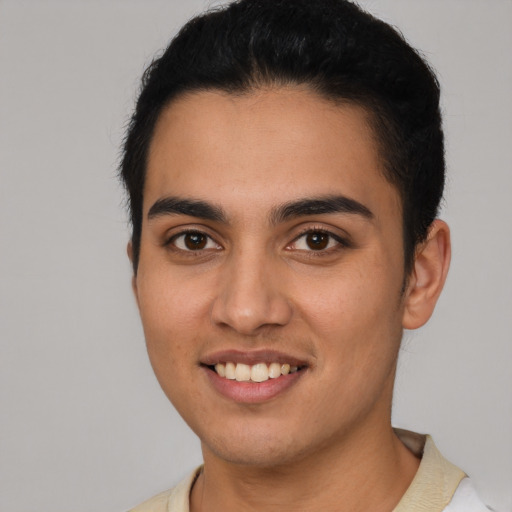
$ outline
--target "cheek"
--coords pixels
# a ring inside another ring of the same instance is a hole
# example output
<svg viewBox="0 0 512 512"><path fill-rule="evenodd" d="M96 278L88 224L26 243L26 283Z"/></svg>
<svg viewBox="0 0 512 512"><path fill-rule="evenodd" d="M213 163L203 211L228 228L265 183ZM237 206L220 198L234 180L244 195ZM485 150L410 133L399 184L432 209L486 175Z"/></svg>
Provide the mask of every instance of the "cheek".
<svg viewBox="0 0 512 512"><path fill-rule="evenodd" d="M309 282L308 293L302 293L296 303L302 317L309 325L309 329L322 347L319 354L327 354L324 363L329 366L329 361L335 361L349 372L359 368L371 369L383 358L393 359L400 343L402 330L401 325L402 316L400 299L401 273L396 274L380 271L381 265L367 265L356 268L342 270L338 269L325 279ZM360 268L372 269L364 273Z"/></svg>
<svg viewBox="0 0 512 512"><path fill-rule="evenodd" d="M309 291L315 296L303 308L303 317L307 320L310 332L314 333L317 349L317 374L324 382L325 398L332 409L332 414L356 414L371 406L384 390L389 390L394 370L402 333L399 294L399 287L395 279L388 279L380 273L363 273L356 271L344 273L344 278L330 279L327 288ZM324 414L319 406L316 414ZM314 303L314 308L306 309Z"/></svg>
<svg viewBox="0 0 512 512"><path fill-rule="evenodd" d="M298 287L294 294L300 307L309 318L322 326L322 330L337 330L343 325L347 328L369 326L396 312L399 305L399 286L394 278L384 273L363 271L362 267L353 269L336 269L329 275L324 276L320 279L313 279L305 286Z"/></svg>
<svg viewBox="0 0 512 512"><path fill-rule="evenodd" d="M201 311L205 309L203 303L197 298L201 295L183 289L185 285L160 273L148 273L139 273L138 300L149 359L161 388L176 408L186 416L187 406L187 398L194 383L195 373L198 369L199 349L200 349L199 334L205 330L201 328Z"/></svg>
<svg viewBox="0 0 512 512"><path fill-rule="evenodd" d="M197 346L194 339L204 326L205 315L208 310L208 299L205 295L203 287L189 280L183 281L161 273L143 274L139 275L138 296L139 308L149 354L153 365L160 365L160 357L168 364L187 361L186 354L193 353Z"/></svg>

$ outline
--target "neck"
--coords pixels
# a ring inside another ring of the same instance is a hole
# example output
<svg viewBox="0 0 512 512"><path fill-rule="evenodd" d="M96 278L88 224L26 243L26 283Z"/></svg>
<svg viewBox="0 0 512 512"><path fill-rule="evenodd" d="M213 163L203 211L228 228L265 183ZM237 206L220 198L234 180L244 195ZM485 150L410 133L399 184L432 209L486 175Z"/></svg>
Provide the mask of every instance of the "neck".
<svg viewBox="0 0 512 512"><path fill-rule="evenodd" d="M415 475L419 462L399 440L390 427L383 429L358 429L356 433L324 448L319 448L313 453L281 466L267 467L255 467L230 463L220 459L203 447L205 466L191 493L191 512L236 511L252 511L281 512L285 508L301 511L339 511L341 503L344 511L357 512L371 510L378 512L389 512L393 510Z"/></svg>

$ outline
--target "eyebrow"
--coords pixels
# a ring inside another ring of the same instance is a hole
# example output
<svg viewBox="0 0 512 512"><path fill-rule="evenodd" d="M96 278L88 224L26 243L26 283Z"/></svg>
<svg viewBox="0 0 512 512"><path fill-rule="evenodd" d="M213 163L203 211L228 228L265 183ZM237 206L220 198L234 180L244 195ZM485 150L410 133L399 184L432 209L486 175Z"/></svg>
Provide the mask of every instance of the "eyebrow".
<svg viewBox="0 0 512 512"><path fill-rule="evenodd" d="M187 199L169 196L158 200L151 206L148 212L148 219L152 219L160 216L169 215L185 215L213 221L227 223L227 216L221 207L213 205L205 201L196 199Z"/></svg>
<svg viewBox="0 0 512 512"><path fill-rule="evenodd" d="M342 213L359 215L370 220L374 218L374 215L370 209L361 203L353 199L339 195L314 198L306 198L284 204L279 206L272 211L270 218L272 223L275 224L298 217L314 215Z"/></svg>
<svg viewBox="0 0 512 512"><path fill-rule="evenodd" d="M367 219L373 219L374 215L368 207L353 199L340 195L334 196L325 196L314 198L305 198L285 203L274 208L270 214L270 222L275 225L285 221L300 217L316 215L342 213L359 215ZM165 215L184 215L228 224L227 215L221 207L199 199L189 199L169 196L157 200L150 208L148 214L148 220Z"/></svg>

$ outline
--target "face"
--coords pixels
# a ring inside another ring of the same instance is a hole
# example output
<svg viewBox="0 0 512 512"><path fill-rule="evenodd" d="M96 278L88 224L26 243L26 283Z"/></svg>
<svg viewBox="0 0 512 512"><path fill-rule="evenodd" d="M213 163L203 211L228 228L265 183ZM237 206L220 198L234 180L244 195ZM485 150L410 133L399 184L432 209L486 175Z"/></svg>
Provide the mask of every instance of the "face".
<svg viewBox="0 0 512 512"><path fill-rule="evenodd" d="M358 433L389 428L393 378L402 331L404 270L401 209L397 191L383 177L379 154L363 110L355 106L336 106L307 91L282 88L236 96L215 92L192 93L175 101L161 114L151 146L144 193L143 220L140 259L134 287L143 323L151 364L165 393L202 442L205 457L266 467L290 462L341 445Z"/></svg>

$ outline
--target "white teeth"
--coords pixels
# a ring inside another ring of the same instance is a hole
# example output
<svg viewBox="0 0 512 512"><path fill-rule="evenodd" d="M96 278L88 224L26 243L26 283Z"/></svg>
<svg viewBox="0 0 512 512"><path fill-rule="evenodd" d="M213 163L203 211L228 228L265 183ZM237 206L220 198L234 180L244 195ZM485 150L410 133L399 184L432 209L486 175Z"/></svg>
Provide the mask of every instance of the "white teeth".
<svg viewBox="0 0 512 512"><path fill-rule="evenodd" d="M215 369L218 374L222 377L226 377L226 369L225 365L219 363L215 365Z"/></svg>
<svg viewBox="0 0 512 512"><path fill-rule="evenodd" d="M227 362L225 368L225 375L227 379L234 380L235 378L235 371L236 367L234 363L230 362Z"/></svg>
<svg viewBox="0 0 512 512"><path fill-rule="evenodd" d="M251 378L251 367L248 365L242 363L238 363L236 366L235 373L235 377L237 381L249 381Z"/></svg>
<svg viewBox="0 0 512 512"><path fill-rule="evenodd" d="M268 376L273 379L281 376L281 365L278 363L271 363L269 366Z"/></svg>
<svg viewBox="0 0 512 512"><path fill-rule="evenodd" d="M231 380L236 380L240 382L264 382L269 379L274 379L287 374L297 372L299 368L286 363L282 364L275 362L268 365L264 363L259 363L251 366L246 364L240 363L227 362L226 364L218 363L215 366L215 370L219 376Z"/></svg>
<svg viewBox="0 0 512 512"><path fill-rule="evenodd" d="M251 380L255 382L263 382L269 379L269 371L267 365L263 363L260 363L252 366L250 376L251 376Z"/></svg>

